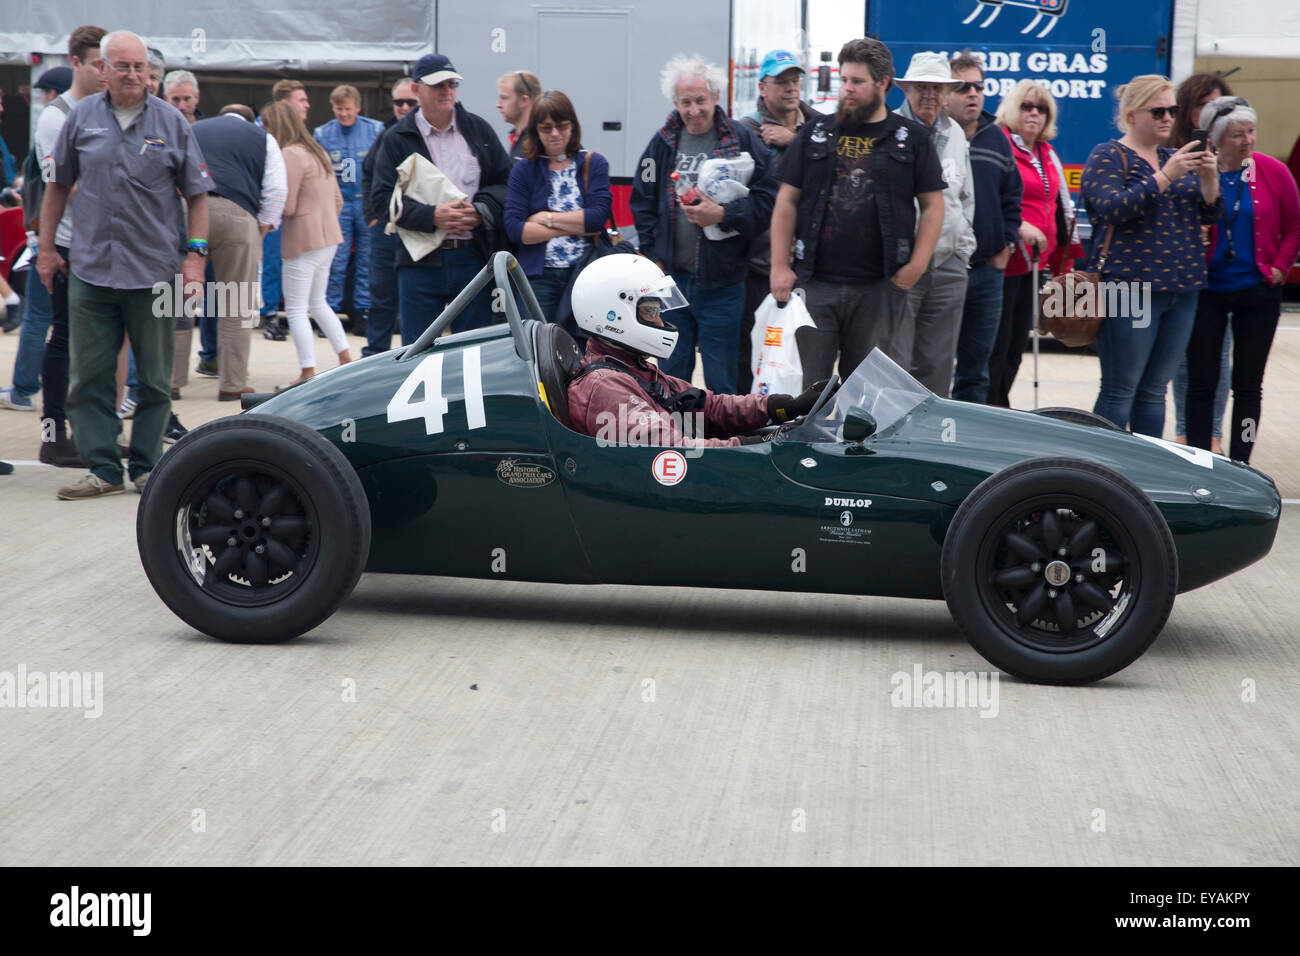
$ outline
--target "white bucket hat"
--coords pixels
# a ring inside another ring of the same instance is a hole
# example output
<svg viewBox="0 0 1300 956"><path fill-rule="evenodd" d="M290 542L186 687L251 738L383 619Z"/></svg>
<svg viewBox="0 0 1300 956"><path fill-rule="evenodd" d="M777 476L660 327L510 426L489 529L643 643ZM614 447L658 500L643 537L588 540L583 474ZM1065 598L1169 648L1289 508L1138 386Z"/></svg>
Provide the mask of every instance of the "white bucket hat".
<svg viewBox="0 0 1300 956"><path fill-rule="evenodd" d="M935 83L957 86L962 81L953 79L950 65L947 59L942 53L923 51L913 55L909 64L906 75L895 79L899 84L912 83Z"/></svg>

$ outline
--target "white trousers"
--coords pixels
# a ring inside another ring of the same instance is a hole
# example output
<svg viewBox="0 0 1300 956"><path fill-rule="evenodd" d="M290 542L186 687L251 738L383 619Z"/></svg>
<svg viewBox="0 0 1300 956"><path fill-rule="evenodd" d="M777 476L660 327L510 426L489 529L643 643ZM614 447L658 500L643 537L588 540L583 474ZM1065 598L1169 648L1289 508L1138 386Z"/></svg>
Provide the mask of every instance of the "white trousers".
<svg viewBox="0 0 1300 956"><path fill-rule="evenodd" d="M330 268L337 246L327 246L282 259L282 286L289 329L301 368L314 368L316 364L314 345L314 335L308 315L315 319L336 353L340 353L350 347L339 319L327 303L326 294Z"/></svg>

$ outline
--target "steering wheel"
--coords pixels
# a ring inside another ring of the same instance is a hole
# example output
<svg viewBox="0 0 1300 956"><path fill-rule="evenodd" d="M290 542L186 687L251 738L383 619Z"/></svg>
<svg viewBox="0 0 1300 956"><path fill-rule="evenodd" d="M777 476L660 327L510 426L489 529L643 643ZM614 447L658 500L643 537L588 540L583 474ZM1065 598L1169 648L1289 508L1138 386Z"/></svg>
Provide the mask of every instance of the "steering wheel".
<svg viewBox="0 0 1300 956"><path fill-rule="evenodd" d="M806 415L801 417L798 421L804 421L812 418L823 408L838 389L840 382L839 376L833 374L828 380L820 395L812 407Z"/></svg>

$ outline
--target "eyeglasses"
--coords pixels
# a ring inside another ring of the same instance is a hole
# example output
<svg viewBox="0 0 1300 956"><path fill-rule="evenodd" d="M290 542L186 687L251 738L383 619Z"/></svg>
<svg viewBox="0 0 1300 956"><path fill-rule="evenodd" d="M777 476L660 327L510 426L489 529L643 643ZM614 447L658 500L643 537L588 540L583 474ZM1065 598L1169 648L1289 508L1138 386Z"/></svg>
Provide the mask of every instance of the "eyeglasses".
<svg viewBox="0 0 1300 956"><path fill-rule="evenodd" d="M972 81L959 84L953 92L960 93L965 93L970 91L983 89L984 85L983 81Z"/></svg>
<svg viewBox="0 0 1300 956"><path fill-rule="evenodd" d="M395 106L399 106L411 108L415 108L419 105L419 101L416 99L402 98L394 98L392 101Z"/></svg>
<svg viewBox="0 0 1300 956"><path fill-rule="evenodd" d="M1178 111L1177 105L1165 107L1153 107L1143 108L1147 111L1157 120L1163 119L1166 115L1171 119L1176 118Z"/></svg>
<svg viewBox="0 0 1300 956"><path fill-rule="evenodd" d="M538 133L542 135L551 135L557 132L568 134L572 128L572 123L568 121L564 121L555 124L539 125L537 128Z"/></svg>
<svg viewBox="0 0 1300 956"><path fill-rule="evenodd" d="M1023 112L1036 112L1047 116L1050 111L1046 105L1037 103L1022 102L1019 109Z"/></svg>
<svg viewBox="0 0 1300 956"><path fill-rule="evenodd" d="M424 84L420 81L414 81L418 85L425 85L429 86L433 89L445 90L446 89L458 89L460 84L460 80L448 79L436 84Z"/></svg>
<svg viewBox="0 0 1300 956"><path fill-rule="evenodd" d="M124 74L137 73L143 75L147 73L150 66L146 63L135 63L133 64L111 64L111 68L116 72L120 74Z"/></svg>

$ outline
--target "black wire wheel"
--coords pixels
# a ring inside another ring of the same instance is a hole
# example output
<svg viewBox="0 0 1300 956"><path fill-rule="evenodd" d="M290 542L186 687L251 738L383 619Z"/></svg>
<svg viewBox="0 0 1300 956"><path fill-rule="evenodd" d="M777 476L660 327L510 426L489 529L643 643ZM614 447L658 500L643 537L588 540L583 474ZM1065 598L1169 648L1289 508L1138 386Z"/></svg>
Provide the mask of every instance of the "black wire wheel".
<svg viewBox="0 0 1300 956"><path fill-rule="evenodd" d="M945 597L955 621L975 648L999 669L1033 683L1084 684L1111 675L1136 660L1157 637L1171 611L1177 588L1177 561L1171 533L1151 499L1127 478L1104 466L1075 459L1047 458L1023 462L995 474L979 485L959 508L945 538L941 570Z"/></svg>
<svg viewBox="0 0 1300 956"><path fill-rule="evenodd" d="M307 632L330 616L354 588L369 554L370 514L358 476L341 452L312 429L294 421L267 416L245 415L213 422L191 432L164 455L147 484L137 517L137 542L146 574L159 596L182 620L204 633L227 641L273 644Z"/></svg>

